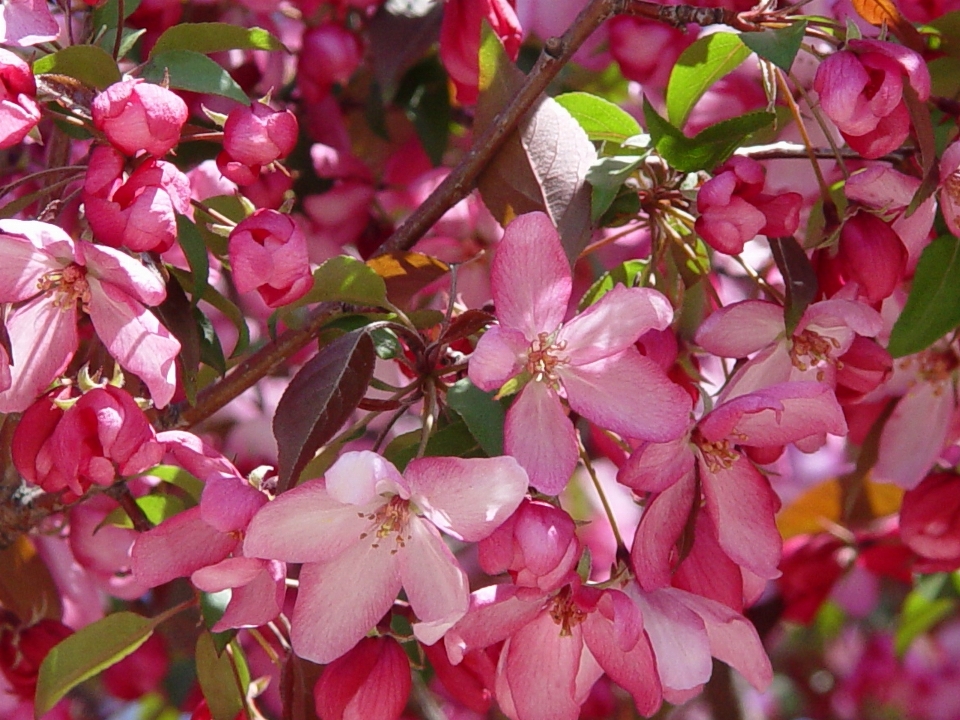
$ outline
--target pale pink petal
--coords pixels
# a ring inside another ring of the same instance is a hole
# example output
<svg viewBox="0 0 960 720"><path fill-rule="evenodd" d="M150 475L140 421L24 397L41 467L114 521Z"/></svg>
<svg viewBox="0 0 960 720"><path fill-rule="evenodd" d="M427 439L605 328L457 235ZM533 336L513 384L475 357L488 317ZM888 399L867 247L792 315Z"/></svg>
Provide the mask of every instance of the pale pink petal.
<svg viewBox="0 0 960 720"><path fill-rule="evenodd" d="M5 0L0 6L0 44L25 47L48 41L56 40L60 33L60 27L52 15L46 0Z"/></svg>
<svg viewBox="0 0 960 720"><path fill-rule="evenodd" d="M689 522L689 518L694 509L694 496L697 485L692 465L688 472L664 492L657 494L644 510L631 548L631 558L638 582L647 591L670 585L671 577L676 565L675 545Z"/></svg>
<svg viewBox="0 0 960 720"><path fill-rule="evenodd" d="M361 539L361 535L373 531L373 521L361 516L374 511L383 505L381 498L364 507L345 505L331 497L326 491L322 480L312 480L280 495L261 509L249 524L244 542L244 554L251 557L267 558L298 563L332 561Z"/></svg>
<svg viewBox="0 0 960 720"><path fill-rule="evenodd" d="M77 252L89 274L98 279L104 284L113 285L131 297L148 306L158 305L167 297L163 281L158 273L149 269L130 255L113 248L84 242L77 244Z"/></svg>
<svg viewBox="0 0 960 720"><path fill-rule="evenodd" d="M753 592L753 588L744 589L744 584L758 578L734 563L726 554L720 546L717 539L718 531L714 528L708 513L698 513L695 521L693 537L687 544L690 550L677 569L671 580L673 586L722 603L738 611L743 610L745 594ZM761 590L766 586L766 580L759 579ZM750 575L749 579L744 580L744 574Z"/></svg>
<svg viewBox="0 0 960 720"><path fill-rule="evenodd" d="M378 548L373 545L374 538L368 538L362 542L358 542L330 563L308 563L303 566L299 578L299 590L292 620L292 642L294 651L301 657L322 664L329 663L348 651L375 626L392 605L401 586L396 555L392 554L392 543L382 543Z"/></svg>
<svg viewBox="0 0 960 720"><path fill-rule="evenodd" d="M31 298L39 293L38 282L44 274L62 269L63 265L47 253L25 238L0 232L0 254L3 258L0 268L0 302L20 302Z"/></svg>
<svg viewBox="0 0 960 720"><path fill-rule="evenodd" d="M519 330L508 329L501 326L491 326L482 336L469 360L468 374L474 385L487 392L498 390L510 379L522 371L531 345Z"/></svg>
<svg viewBox="0 0 960 720"><path fill-rule="evenodd" d="M78 347L77 325L77 314L75 308L63 311L53 306L49 299L41 296L15 309L5 320L12 347L9 388L0 393L0 413L23 412L67 366Z"/></svg>
<svg viewBox="0 0 960 720"><path fill-rule="evenodd" d="M759 350L785 334L783 308L773 303L759 300L747 300L726 306L715 311L702 323L695 336L695 342L709 352L724 357L740 358L745 357Z"/></svg>
<svg viewBox="0 0 960 720"><path fill-rule="evenodd" d="M218 563L201 568L191 574L191 582L199 589L205 592L212 593L219 592L225 589L244 585L252 581L264 568L265 561L261 559L239 556L227 558Z"/></svg>
<svg viewBox="0 0 960 720"><path fill-rule="evenodd" d="M695 458L689 444L689 437L685 436L666 443L645 443L636 450L621 467L617 476L617 481L635 490L643 492L660 492L665 490L694 469Z"/></svg>
<svg viewBox="0 0 960 720"><path fill-rule="evenodd" d="M285 564L274 561L260 561L263 565L261 571L248 583L242 586L233 588L231 598L224 614L210 630L220 632L233 628L261 626L276 618L282 609L285 593Z"/></svg>
<svg viewBox="0 0 960 720"><path fill-rule="evenodd" d="M712 655L738 670L757 690L762 692L770 685L773 675L770 661L753 624L740 614L721 604L699 596L678 590L671 589L663 591L698 614L704 622L709 640Z"/></svg>
<svg viewBox="0 0 960 720"><path fill-rule="evenodd" d="M577 367L564 366L557 369L571 408L595 424L628 437L660 442L671 441L681 436L688 427L691 404L690 396L678 385L669 380L664 371L651 360L641 355L634 347L618 355L586 365Z"/></svg>
<svg viewBox="0 0 960 720"><path fill-rule="evenodd" d="M441 530L462 540L476 542L486 537L517 509L527 490L529 480L526 473L513 457L504 456L493 458L461 459L450 457L424 458L412 461L405 472L411 489L411 499L426 517Z"/></svg>
<svg viewBox="0 0 960 720"><path fill-rule="evenodd" d="M504 430L505 453L515 457L528 474L533 487L547 495L556 495L565 487L576 466L578 456L576 435L573 425L564 412L558 396L542 382L531 382L525 387L507 413Z"/></svg>
<svg viewBox="0 0 960 720"><path fill-rule="evenodd" d="M634 344L641 335L651 329L663 330L669 326L673 316L673 308L664 296L657 291L645 288L627 288L621 285L617 285L596 303L564 325L556 336L558 346L566 345L561 353L572 365L584 365L615 354Z"/></svg>
<svg viewBox="0 0 960 720"><path fill-rule="evenodd" d="M546 596L538 593L520 594L517 586L506 584L485 587L471 594L468 613L444 636L445 645L451 664L459 664L465 654L473 650L483 648L506 639L532 620L542 610Z"/></svg>
<svg viewBox="0 0 960 720"><path fill-rule="evenodd" d="M668 588L645 594L629 585L630 593L641 608L645 631L655 654L657 669L664 690L686 690L698 687L711 678L712 664L709 642L703 620L695 613L669 595Z"/></svg>
<svg viewBox="0 0 960 720"><path fill-rule="evenodd" d="M502 694L507 691L516 710L515 717L533 720L576 720L580 712L580 703L577 697L577 679L584 651L581 626L573 627L568 635L561 635L561 629L548 613L544 612L512 636L503 649L497 675L497 695L499 703Z"/></svg>
<svg viewBox="0 0 960 720"><path fill-rule="evenodd" d="M529 342L542 332L551 333L557 329L565 316L572 288L572 278L569 263L563 251L556 228L545 213L537 212L519 216L508 225L496 250L491 270L491 284L497 317L505 328L521 330Z"/></svg>
<svg viewBox="0 0 960 720"><path fill-rule="evenodd" d="M744 457L738 456L730 468L709 469L705 463L701 464L700 478L708 512L718 533L719 544L733 561L761 577L771 579L781 576L778 569L782 542L774 518L780 504L767 479Z"/></svg>
<svg viewBox="0 0 960 720"><path fill-rule="evenodd" d="M382 496L388 494L399 494L404 497L408 497L407 482L392 464L380 455L369 451L343 453L325 474L326 490L330 497L344 505L365 506L380 499L381 505L383 501Z"/></svg>
<svg viewBox="0 0 960 720"><path fill-rule="evenodd" d="M419 621L413 627L415 636L423 643L431 645L438 641L454 624L466 614L469 604L469 586L466 576L453 555L433 526L417 517L412 517L408 525L409 534L406 546L397 553L399 572L405 593Z"/></svg>
<svg viewBox="0 0 960 720"><path fill-rule="evenodd" d="M883 319L877 311L861 302L839 298L834 298L812 304L803 316L803 327L815 331L818 335L836 340L840 345L833 350L834 356L839 356L848 350L855 334L873 338L883 329Z"/></svg>
<svg viewBox="0 0 960 720"><path fill-rule="evenodd" d="M881 436L877 462L872 471L872 476L875 481L894 483L905 489L912 489L923 479L936 462L944 448L949 427L956 408L956 401L950 380L940 383L918 383L901 398L884 427Z"/></svg>
<svg viewBox="0 0 960 720"><path fill-rule="evenodd" d="M231 534L221 533L202 521L199 508L195 507L178 514L139 536L132 549L132 571L137 581L152 588L176 578L188 576L200 568L220 562L230 554L238 544L237 538Z"/></svg>
<svg viewBox="0 0 960 720"><path fill-rule="evenodd" d="M124 369L136 374L148 387L154 405L159 408L166 406L172 398L176 389L176 374L175 359L180 351L180 344L158 320L137 301L115 286L100 281L88 274L87 279L91 291L90 317L96 331L110 353Z"/></svg>

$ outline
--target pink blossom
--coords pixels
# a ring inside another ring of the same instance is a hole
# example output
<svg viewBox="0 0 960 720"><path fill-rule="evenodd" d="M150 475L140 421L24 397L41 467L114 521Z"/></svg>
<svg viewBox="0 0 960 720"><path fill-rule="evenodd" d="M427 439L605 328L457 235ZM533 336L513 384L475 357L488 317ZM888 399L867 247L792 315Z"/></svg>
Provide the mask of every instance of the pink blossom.
<svg viewBox="0 0 960 720"><path fill-rule="evenodd" d="M679 557L674 548L686 534L690 515L699 508L706 524L698 532L720 553L748 573L766 580L777 577L782 542L773 518L780 504L768 481L745 455L748 450L778 450L788 443L811 449L819 447L826 433L846 434L846 425L839 405L828 387L818 383L798 382L781 384L723 402L698 423L687 438L668 443L647 443L638 449L620 470L617 480L639 492L651 493L633 543L632 559L639 583L646 591L670 585ZM714 595L709 589L697 590L717 599L731 598L731 589L719 587ZM736 587L734 608L742 602L738 579L733 577ZM744 589L750 584L750 577L744 578Z"/></svg>
<svg viewBox="0 0 960 720"><path fill-rule="evenodd" d="M362 718L372 720L397 720L405 708L412 685L409 660L402 647L391 637L368 637L362 639L354 648L325 667L313 690L317 714L323 720L350 720Z"/></svg>
<svg viewBox="0 0 960 720"><path fill-rule="evenodd" d="M479 52L481 36L481 24L485 20L503 44L507 54L513 61L517 58L522 37L522 30L512 5L508 0L448 0L444 7L440 39L440 57L456 89L457 102L466 105L476 104L478 94L479 70Z"/></svg>
<svg viewBox="0 0 960 720"><path fill-rule="evenodd" d="M904 495L900 515L900 529L903 542L913 551L926 558L950 561L960 564L960 495L960 476L953 473L936 473L928 476L918 485Z"/></svg>
<svg viewBox="0 0 960 720"><path fill-rule="evenodd" d="M359 65L362 58L362 48L356 35L339 25L331 23L323 23L304 32L302 49L299 56L297 82L308 102L315 103L328 93L333 85L347 83Z"/></svg>
<svg viewBox="0 0 960 720"><path fill-rule="evenodd" d="M12 385L0 394L0 412L22 412L66 367L78 347L77 325L79 310L88 314L101 341L123 368L139 376L147 386L156 407L164 407L172 398L176 385L175 359L181 346L144 306L160 304L165 296L165 287L159 276L128 255L109 248L73 240L59 227L36 221L0 220L0 253L6 259L0 267L0 302L20 303L6 319L13 352Z"/></svg>
<svg viewBox="0 0 960 720"><path fill-rule="evenodd" d="M244 546L245 555L304 563L292 623L292 643L297 655L319 663L329 663L350 650L389 610L402 586L417 620L413 633L424 643L433 644L466 612L468 604L467 577L439 535L438 528L459 539L475 542L488 535L517 508L527 486L527 475L511 457L482 459L424 458L411 462L403 476L385 459L371 452L351 452L343 454L322 479L309 481L284 494L263 508L251 522Z"/></svg>
<svg viewBox="0 0 960 720"><path fill-rule="evenodd" d="M939 197L943 218L948 228L953 235L960 236L960 142L953 142L943 153L940 164L940 171L941 187Z"/></svg>
<svg viewBox="0 0 960 720"><path fill-rule="evenodd" d="M42 662L53 647L72 634L72 630L59 621L49 618L36 619L31 618L24 622L9 610L0 609L0 671L9 682L14 693L24 699L31 699L35 696L39 670Z"/></svg>
<svg viewBox="0 0 960 720"><path fill-rule="evenodd" d="M188 117L188 109L183 100L169 89L138 79L115 83L94 98L91 108L94 126L105 133L109 142L126 155L132 157L142 150L155 157L161 157L178 144L181 131Z"/></svg>
<svg viewBox="0 0 960 720"><path fill-rule="evenodd" d="M634 344L646 330L668 328L673 314L670 304L658 291L618 286L583 313L563 324L573 284L570 269L552 221L544 213L532 213L518 217L507 227L491 267L492 287L499 324L487 330L470 359L469 376L473 383L485 391L496 390L515 377L526 383L506 415L505 448L530 473L532 486L545 493L558 494L566 484L577 463L577 435L560 399L565 398L571 409L597 425L628 437L664 442L679 436L685 430L691 405L689 396L669 379L655 363L639 353Z"/></svg>
<svg viewBox="0 0 960 720"><path fill-rule="evenodd" d="M98 242L113 247L126 247L137 252L164 252L172 247L177 238L177 213L186 214L190 208L190 184L186 177L172 164L150 158L141 163L127 179L123 179L124 157L114 149L100 145L92 153L85 181L83 196L86 216Z"/></svg>
<svg viewBox="0 0 960 720"><path fill-rule="evenodd" d="M909 134L910 124L909 112L903 98L903 85L906 80L920 101L926 101L930 94L930 75L923 58L911 49L893 43L874 40L851 40L847 45L848 49L830 55L819 65L814 81L814 88L820 96L820 106L829 118L835 123L848 144L865 158L875 159L899 147Z"/></svg>
<svg viewBox="0 0 960 720"><path fill-rule="evenodd" d="M247 293L256 289L268 307L275 308L293 302L307 293L312 285L306 238L290 216L273 210L261 209L239 223L230 234L228 249L234 282L239 293Z"/></svg>
<svg viewBox="0 0 960 720"><path fill-rule="evenodd" d="M163 445L156 440L156 436L146 417L128 392L108 385L102 388L94 388L82 395L65 411L59 409L50 398L42 398L28 408L15 432L12 451L14 462L22 476L50 493L68 489L68 499L81 496L93 484L109 487L120 478L136 475L158 463L163 455ZM61 392L57 400L67 400L65 393Z"/></svg>
<svg viewBox="0 0 960 720"><path fill-rule="evenodd" d="M40 120L41 114L35 99L36 93L36 84L30 68L23 60L10 51L0 48L0 149L9 148L21 142Z"/></svg>
<svg viewBox="0 0 960 720"><path fill-rule="evenodd" d="M234 162L258 168L285 157L293 150L296 143L299 129L296 118L290 110L276 111L261 102L253 102L250 107L241 106L230 112L224 125L223 156L225 162Z"/></svg>
<svg viewBox="0 0 960 720"><path fill-rule="evenodd" d="M59 25L52 15L46 0L5 0L0 5L0 44L26 47L49 41L56 40L60 32Z"/></svg>
<svg viewBox="0 0 960 720"><path fill-rule="evenodd" d="M735 156L718 168L716 175L701 187L697 196L697 205L700 215L695 224L696 231L709 245L720 252L735 255L743 251L744 244L761 234L771 237L793 236L799 225L799 213L803 197L798 193L781 193L775 196L762 193L766 170L756 161L745 157Z"/></svg>

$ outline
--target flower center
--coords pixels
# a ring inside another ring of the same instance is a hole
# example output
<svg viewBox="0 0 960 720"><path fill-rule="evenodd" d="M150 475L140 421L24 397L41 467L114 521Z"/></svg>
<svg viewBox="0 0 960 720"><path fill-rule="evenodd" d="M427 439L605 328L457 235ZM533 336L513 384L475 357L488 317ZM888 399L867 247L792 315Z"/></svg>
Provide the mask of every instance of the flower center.
<svg viewBox="0 0 960 720"><path fill-rule="evenodd" d="M376 549L380 547L380 541L394 533L395 547L391 549L391 554L396 554L401 548L405 547L405 543L410 537L409 533L403 536L407 529L410 513L409 501L394 495L389 501L374 512L366 515L360 514L360 516L372 521L377 527L374 533L375 538L372 547ZM360 535L361 539L365 538L370 534L365 532Z"/></svg>
<svg viewBox="0 0 960 720"><path fill-rule="evenodd" d="M51 271L43 275L37 283L38 289L47 295L53 297L52 304L64 312L74 309L78 300L83 311L89 313L89 304L92 297L84 268L72 262L61 270Z"/></svg>
<svg viewBox="0 0 960 720"><path fill-rule="evenodd" d="M573 628L585 620L587 614L574 603L568 588L564 588L553 600L549 612L551 617L556 624L560 626L560 637L570 636Z"/></svg>
<svg viewBox="0 0 960 720"><path fill-rule="evenodd" d="M567 360L557 355L566 348L566 342L555 343L547 333L541 332L529 348L526 370L537 381L544 381L556 386L559 379L555 372L557 367L566 364Z"/></svg>
<svg viewBox="0 0 960 720"><path fill-rule="evenodd" d="M714 472L729 469L739 457L738 453L727 439L716 441L707 441L698 431L694 432L693 441L699 449L709 471Z"/></svg>
<svg viewBox="0 0 960 720"><path fill-rule="evenodd" d="M793 336L790 349L791 363L802 372L824 363L837 364L832 356L832 352L841 346L835 338L826 338L809 329L805 329L800 333ZM816 376L819 381L824 380L822 371Z"/></svg>
<svg viewBox="0 0 960 720"><path fill-rule="evenodd" d="M916 359L918 366L917 374L921 381L942 385L949 381L953 372L957 367L958 359L952 351L929 350L919 354Z"/></svg>

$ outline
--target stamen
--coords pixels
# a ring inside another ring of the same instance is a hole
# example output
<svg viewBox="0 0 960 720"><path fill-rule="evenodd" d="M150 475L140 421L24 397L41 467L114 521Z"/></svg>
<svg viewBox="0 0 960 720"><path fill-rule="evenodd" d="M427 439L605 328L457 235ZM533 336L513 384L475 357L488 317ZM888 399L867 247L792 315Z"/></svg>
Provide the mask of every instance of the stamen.
<svg viewBox="0 0 960 720"><path fill-rule="evenodd" d="M86 269L72 262L61 270L51 271L43 275L37 282L38 289L47 295L53 297L52 304L64 312L74 309L78 300L83 311L89 314L89 304L91 300L91 292L86 277Z"/></svg>

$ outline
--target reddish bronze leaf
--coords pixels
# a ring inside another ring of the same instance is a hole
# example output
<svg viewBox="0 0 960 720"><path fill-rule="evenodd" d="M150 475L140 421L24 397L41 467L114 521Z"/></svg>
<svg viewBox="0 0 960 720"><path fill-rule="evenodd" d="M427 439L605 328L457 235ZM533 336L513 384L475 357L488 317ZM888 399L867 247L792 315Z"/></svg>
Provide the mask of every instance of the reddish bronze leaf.
<svg viewBox="0 0 960 720"><path fill-rule="evenodd" d="M367 261L367 265L375 271L385 282L389 300L402 309L410 309L409 304L413 296L450 271L449 266L435 258L419 253L395 252L378 256Z"/></svg>
<svg viewBox="0 0 960 720"><path fill-rule="evenodd" d="M279 493L295 485L300 473L318 449L334 436L362 400L372 377L376 358L374 346L366 330L361 328L338 338L320 350L317 356L307 362L293 378L280 400L273 422L273 428L278 446Z"/></svg>
<svg viewBox="0 0 960 720"><path fill-rule="evenodd" d="M850 0L854 10L867 22L878 27L885 23L904 45L918 52L923 52L925 48L925 43L921 35L911 23L906 20L900 12L895 0Z"/></svg>

